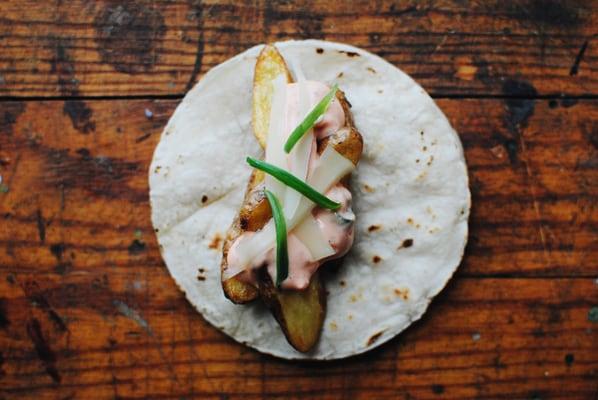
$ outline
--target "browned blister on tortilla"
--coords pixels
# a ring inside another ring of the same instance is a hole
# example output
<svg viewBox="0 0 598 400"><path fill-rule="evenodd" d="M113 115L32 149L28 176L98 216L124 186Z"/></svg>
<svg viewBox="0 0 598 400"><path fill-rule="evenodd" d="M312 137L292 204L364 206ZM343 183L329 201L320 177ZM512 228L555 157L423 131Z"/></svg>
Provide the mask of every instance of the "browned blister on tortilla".
<svg viewBox="0 0 598 400"><path fill-rule="evenodd" d="M326 306L326 297L323 283L317 271L312 278L309 287L303 291L277 289L265 273L258 274L257 286L235 277L224 280L222 284L225 295L232 301L239 304L250 302L259 296L267 305L280 325L289 343L299 351L307 352L314 346L319 337L324 319ZM253 122L254 134L264 148L267 137L272 95L272 81L281 74L287 76L287 81L291 83L290 74L284 60L274 46L266 45L260 54L257 61L254 79L253 112ZM245 232L259 231L271 219L271 210L263 191L264 185L264 174L256 170L251 175L240 211L227 233L223 251L221 271L226 269L228 252L233 242ZM334 134L318 142L318 153L322 153L326 146L331 145L335 150L355 164L359 161L363 147L362 137L354 125L350 110L350 106L340 89L336 96L345 113L345 126ZM348 187L348 176L340 182Z"/></svg>

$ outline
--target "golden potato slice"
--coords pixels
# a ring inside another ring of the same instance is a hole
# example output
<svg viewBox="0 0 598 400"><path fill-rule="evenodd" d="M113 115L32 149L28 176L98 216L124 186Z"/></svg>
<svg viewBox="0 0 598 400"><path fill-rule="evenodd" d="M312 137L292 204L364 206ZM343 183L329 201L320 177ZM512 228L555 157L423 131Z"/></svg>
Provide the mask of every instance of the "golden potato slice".
<svg viewBox="0 0 598 400"><path fill-rule="evenodd" d="M268 276L260 281L260 295L278 322L289 343L298 351L307 352L315 345L320 335L325 314L326 300L326 293L318 272L313 276L307 289L301 291L291 290L279 290L274 287Z"/></svg>
<svg viewBox="0 0 598 400"><path fill-rule="evenodd" d="M284 75L288 83L292 81L291 75L282 56L274 46L266 44L260 53L256 62L254 74L252 123L254 134L260 145L265 148L267 139L273 90L273 82L279 75ZM271 217L271 210L261 191L255 189L264 179L264 175L260 170L251 175L247 188L244 202L238 217L234 222L227 235L223 253L222 267L224 267L229 248L236 238L246 231L256 231L262 228ZM222 282L226 297L232 301L240 304L249 302L258 297L257 288L234 277Z"/></svg>
<svg viewBox="0 0 598 400"><path fill-rule="evenodd" d="M271 217L271 210L262 190L258 188L263 186L264 176L261 171L254 171L249 180L246 191L244 200L239 213L227 233L226 239L223 248L223 258L221 264L221 271L226 265L226 261L230 247L235 240L245 231L256 231L262 228ZM258 297L258 291L256 287L248 283L242 281L235 277L222 281L222 285L225 296L235 303L240 304L250 302Z"/></svg>
<svg viewBox="0 0 598 400"><path fill-rule="evenodd" d="M234 277L223 282L222 285L225 295L228 299L237 304L244 304L250 302L254 300L258 297L258 291L255 287L240 280Z"/></svg>
<svg viewBox="0 0 598 400"><path fill-rule="evenodd" d="M282 75L286 76L287 82L292 82L292 78L285 62L282 56L274 46L268 44L263 48L258 57L255 68L253 90L253 107L252 122L254 134L262 147L265 149L268 132L272 97L273 93L273 82L278 76Z"/></svg>

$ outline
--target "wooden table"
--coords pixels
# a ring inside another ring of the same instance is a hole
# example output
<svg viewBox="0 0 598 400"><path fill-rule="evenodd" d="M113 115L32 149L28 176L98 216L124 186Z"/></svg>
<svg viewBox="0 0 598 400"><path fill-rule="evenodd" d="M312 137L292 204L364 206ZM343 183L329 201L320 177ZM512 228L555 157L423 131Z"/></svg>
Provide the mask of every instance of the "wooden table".
<svg viewBox="0 0 598 400"><path fill-rule="evenodd" d="M3 0L0 6L0 399L178 398L225 399L285 398L336 399L596 399L598 395L598 40L597 1L438 2L336 1L268 2L156 1L144 2ZM175 286L160 257L150 222L146 172L161 130L186 91L210 68L256 43L288 38L321 38L349 43L379 54L414 77L431 93L461 135L468 163L473 201L470 239L462 265L446 289L433 302L424 318L391 342L367 354L342 361L323 363L287 362L262 355L232 341L204 321Z"/></svg>

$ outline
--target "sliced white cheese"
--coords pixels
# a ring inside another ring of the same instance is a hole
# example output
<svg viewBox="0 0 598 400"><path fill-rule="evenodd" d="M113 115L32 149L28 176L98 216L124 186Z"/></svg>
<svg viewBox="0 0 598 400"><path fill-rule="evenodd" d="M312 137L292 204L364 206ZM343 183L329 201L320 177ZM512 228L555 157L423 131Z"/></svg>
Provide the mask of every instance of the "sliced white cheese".
<svg viewBox="0 0 598 400"><path fill-rule="evenodd" d="M287 169L287 160L283 148L285 141L284 133L285 123L286 84L286 77L282 74L273 80L273 95L271 107L270 118L266 148L265 161L281 168ZM265 176L265 187L273 193L281 200L283 199L286 191L286 186L282 183L269 175Z"/></svg>
<svg viewBox="0 0 598 400"><path fill-rule="evenodd" d="M328 146L320 157L312 175L308 182L312 187L321 193L325 193L329 188L338 182L355 168L352 162L341 155L332 147L332 146ZM228 268L223 275L225 279L234 276L249 267L254 259L263 254L275 245L275 229L272 218L264 227L264 228L245 240L238 244L237 249L239 260L239 264ZM287 222L287 231L291 231L302 221L315 205L312 201L302 196L295 214Z"/></svg>
<svg viewBox="0 0 598 400"><path fill-rule="evenodd" d="M337 183L346 175L353 171L355 166L350 160L344 157L331 146L327 146L320 157L317 161L314 171L308 182L311 186L322 193L328 190L332 185ZM304 200L309 201L308 199L304 198Z"/></svg>
<svg viewBox="0 0 598 400"><path fill-rule="evenodd" d="M300 60L295 58L289 58L288 61L291 67L292 72L296 81L298 81L305 80L305 76L300 66Z"/></svg>
<svg viewBox="0 0 598 400"><path fill-rule="evenodd" d="M310 158L312 151L315 151L315 137L311 128L294 146L289 155L289 171L295 176L305 181L307 177ZM296 125L300 124L310 110L311 100L307 82L296 69L296 74L301 77L298 81L298 118ZM288 219L292 218L296 211L302 195L287 186L284 202L284 212ZM296 127L286 127L292 130Z"/></svg>
<svg viewBox="0 0 598 400"><path fill-rule="evenodd" d="M315 261L323 259L335 254L335 251L324 236L320 228L318 223L312 215L308 213L307 215L292 232L307 248L311 254L312 257L310 261Z"/></svg>

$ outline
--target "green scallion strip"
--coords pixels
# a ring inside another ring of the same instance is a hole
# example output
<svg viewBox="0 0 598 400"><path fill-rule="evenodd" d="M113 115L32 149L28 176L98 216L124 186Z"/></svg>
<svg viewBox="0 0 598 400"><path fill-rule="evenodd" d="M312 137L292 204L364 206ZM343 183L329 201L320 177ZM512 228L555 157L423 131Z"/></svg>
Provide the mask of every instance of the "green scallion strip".
<svg viewBox="0 0 598 400"><path fill-rule="evenodd" d="M325 113L333 99L338 89L338 85L334 84L332 88L320 101L307 115L301 123L296 127L287 140L284 146L284 151L288 154L305 133L311 129L319 117Z"/></svg>
<svg viewBox="0 0 598 400"><path fill-rule="evenodd" d="M288 277L288 260L287 237L286 223L282 207L279 201L273 193L268 190L264 190L270 205L275 225L276 237L276 286L279 287L282 282Z"/></svg>
<svg viewBox="0 0 598 400"><path fill-rule="evenodd" d="M261 170L270 175L284 184L292 188L318 205L323 208L334 210L339 209L341 205L325 196L303 181L285 170L261 160L257 160L247 156L246 162L254 168Z"/></svg>

